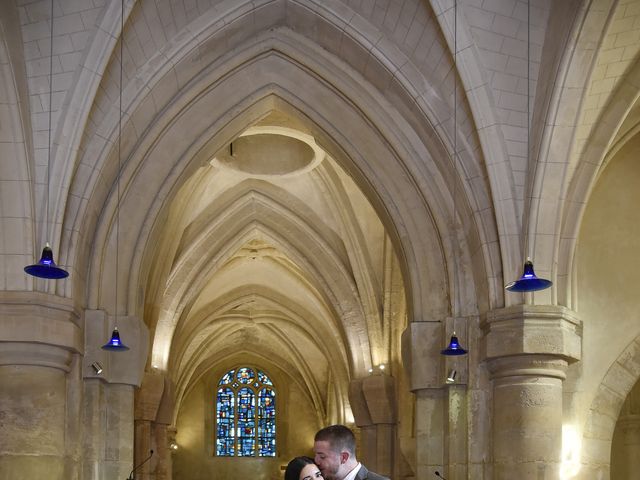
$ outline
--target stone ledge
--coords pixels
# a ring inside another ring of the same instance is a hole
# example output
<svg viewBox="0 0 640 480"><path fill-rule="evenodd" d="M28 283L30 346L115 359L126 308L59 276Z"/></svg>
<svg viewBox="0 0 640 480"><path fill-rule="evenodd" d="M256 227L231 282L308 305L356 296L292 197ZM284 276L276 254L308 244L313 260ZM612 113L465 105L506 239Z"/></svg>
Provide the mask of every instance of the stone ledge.
<svg viewBox="0 0 640 480"><path fill-rule="evenodd" d="M484 334L482 345L484 358L489 359L517 355L539 354L556 356L565 360L570 363L580 360L581 355L582 323L576 318L575 313L564 307L548 305L516 305L507 308L490 311L483 318L481 322L481 328Z"/></svg>
<svg viewBox="0 0 640 480"><path fill-rule="evenodd" d="M24 365L54 368L61 370L68 373L71 369L72 353L66 348L53 345L21 342L8 342L2 341L0 344L0 366L11 366Z"/></svg>
<svg viewBox="0 0 640 480"><path fill-rule="evenodd" d="M79 325L79 316L70 299L36 292L6 292L0 292L0 343L7 342L29 343L49 345L66 349L75 353L83 353L84 347L83 332Z"/></svg>

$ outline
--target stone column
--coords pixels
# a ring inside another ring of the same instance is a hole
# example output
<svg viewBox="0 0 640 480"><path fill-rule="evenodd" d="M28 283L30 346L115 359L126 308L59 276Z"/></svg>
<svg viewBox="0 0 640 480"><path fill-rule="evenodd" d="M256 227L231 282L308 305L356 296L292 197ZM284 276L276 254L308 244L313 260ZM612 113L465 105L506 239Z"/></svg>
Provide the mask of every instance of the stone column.
<svg viewBox="0 0 640 480"><path fill-rule="evenodd" d="M445 459L447 459L448 469L446 478L450 480L468 479L468 461L469 455L467 437L468 439L467 416L467 386L459 381L456 383L447 385L447 405L446 428Z"/></svg>
<svg viewBox="0 0 640 480"><path fill-rule="evenodd" d="M74 435L67 436L68 411L67 406L70 385L67 384L67 375L71 370L74 356L82 352L82 335L78 324L78 316L73 309L70 301L51 295L33 292L0 292L0 477L4 480L21 480L34 478L45 478L53 480L67 480L76 476L77 466L76 445L67 445L65 439Z"/></svg>
<svg viewBox="0 0 640 480"><path fill-rule="evenodd" d="M154 429L154 436L158 448L155 472L155 480L170 480L172 477L172 452L168 447L172 441L175 441L175 434L172 438L172 432L170 432L167 424L155 424Z"/></svg>
<svg viewBox="0 0 640 480"><path fill-rule="evenodd" d="M156 431L155 424L160 404L163 396L165 380L163 375L147 372L144 376L141 386L136 395L135 410L135 465L142 465L137 471L137 478L147 480L151 478L160 455L166 453L167 444L158 442L155 436ZM155 452L150 460L142 464L150 455L151 449Z"/></svg>
<svg viewBox="0 0 640 480"><path fill-rule="evenodd" d="M395 420L394 383L393 377L380 373L368 377L354 380L350 383L349 396L356 425L360 428L360 447L357 453L358 459L369 469L383 475L388 476L392 475L395 447Z"/></svg>
<svg viewBox="0 0 640 480"><path fill-rule="evenodd" d="M175 390L173 382L164 374L164 388L156 416L154 427L155 431L154 437L158 452L158 456L156 460L155 480L171 480L172 476L172 456L175 451L170 449L170 445L176 441L176 429L172 425L175 406Z"/></svg>
<svg viewBox="0 0 640 480"><path fill-rule="evenodd" d="M84 312L85 328L84 385L84 455L83 480L125 479L134 467L133 447L134 443L134 388L141 383L148 350L148 332L145 325L136 317L128 316L118 316L118 325L123 343L131 348L127 352L108 352L100 348L108 340L115 325L115 319L100 310L88 310ZM91 366L93 362L99 362L103 367L103 371L98 374Z"/></svg>
<svg viewBox="0 0 640 480"><path fill-rule="evenodd" d="M425 479L432 478L436 470L442 471L445 460L444 445L445 441L446 396L443 387L442 359L439 352L443 348L443 324L439 322L411 322L402 336L402 350L403 364L410 382L410 389L416 396L415 419L415 454L416 458L415 473L415 479Z"/></svg>
<svg viewBox="0 0 640 480"><path fill-rule="evenodd" d="M562 384L568 364L580 358L580 323L566 308L555 306L517 305L488 313L483 324L485 352L493 383L493 449L494 479L499 480L516 478L524 480L559 480L562 440Z"/></svg>
<svg viewBox="0 0 640 480"><path fill-rule="evenodd" d="M372 466L370 468L377 473L387 476L391 476L393 472L395 445L396 419L395 388L395 379L389 375L378 372L362 379L362 389L373 427L363 438L363 444L371 454L366 456ZM370 462L375 459L375 463Z"/></svg>

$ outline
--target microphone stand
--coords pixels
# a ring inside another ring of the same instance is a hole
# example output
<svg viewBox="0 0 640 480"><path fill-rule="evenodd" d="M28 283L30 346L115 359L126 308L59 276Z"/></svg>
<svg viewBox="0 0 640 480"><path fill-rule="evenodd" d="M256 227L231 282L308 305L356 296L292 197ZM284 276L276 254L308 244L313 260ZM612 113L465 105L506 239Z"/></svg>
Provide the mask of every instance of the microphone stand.
<svg viewBox="0 0 640 480"><path fill-rule="evenodd" d="M150 453L148 457L143 461L139 464L133 468L128 477L126 480L134 480L134 472L144 465L146 462L150 460L153 455L154 451L150 449Z"/></svg>
<svg viewBox="0 0 640 480"><path fill-rule="evenodd" d="M439 473L441 472L438 471L433 472L435 473L435 475L443 480L447 480Z"/></svg>

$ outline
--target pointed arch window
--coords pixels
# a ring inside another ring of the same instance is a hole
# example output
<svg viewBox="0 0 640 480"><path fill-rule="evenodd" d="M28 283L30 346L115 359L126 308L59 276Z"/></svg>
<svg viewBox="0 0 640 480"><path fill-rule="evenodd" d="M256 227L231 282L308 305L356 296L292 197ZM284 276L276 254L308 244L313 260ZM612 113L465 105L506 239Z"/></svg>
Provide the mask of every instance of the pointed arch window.
<svg viewBox="0 0 640 480"><path fill-rule="evenodd" d="M276 452L276 392L272 382L267 374L259 369L245 366L227 371L218 382L216 402L216 456L257 457L274 457Z"/></svg>

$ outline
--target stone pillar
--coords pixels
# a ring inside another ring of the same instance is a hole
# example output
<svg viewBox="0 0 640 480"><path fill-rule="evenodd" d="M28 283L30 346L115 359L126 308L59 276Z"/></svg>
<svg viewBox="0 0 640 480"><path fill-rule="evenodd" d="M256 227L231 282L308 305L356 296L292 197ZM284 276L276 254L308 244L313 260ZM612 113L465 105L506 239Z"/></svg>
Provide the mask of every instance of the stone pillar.
<svg viewBox="0 0 640 480"><path fill-rule="evenodd" d="M149 480L152 470L152 465L157 457L157 449L152 446L152 432L153 426L151 421L146 419L136 419L134 424L135 426L134 436L135 442L134 453L135 479Z"/></svg>
<svg viewBox="0 0 640 480"><path fill-rule="evenodd" d="M175 441L175 434L172 438L172 432L170 432L167 424L154 424L154 438L156 439L157 449L158 450L157 455L155 473L155 480L171 480L172 476L172 460L171 456L172 452L168 447L172 441Z"/></svg>
<svg viewBox="0 0 640 480"><path fill-rule="evenodd" d="M175 404L175 391L173 382L165 375L164 378L164 388L156 416L154 427L155 431L154 438L158 450L158 454L155 472L155 480L171 480L172 476L172 456L175 451L170 449L171 444L176 442L176 428L172 426Z"/></svg>
<svg viewBox="0 0 640 480"><path fill-rule="evenodd" d="M69 300L45 294L33 292L0 292L0 477L4 480L21 480L35 478L45 478L53 480L67 480L77 476L77 445L67 445L66 438L75 439L74 435L67 435L68 412L67 405L70 386L66 380L75 356L82 352L82 338L77 316Z"/></svg>
<svg viewBox="0 0 640 480"><path fill-rule="evenodd" d="M445 477L449 480L456 480L468 478L468 461L469 455L467 437L468 439L467 416L467 385L459 382L447 385L447 405L446 428L445 458L447 459L448 471Z"/></svg>
<svg viewBox="0 0 640 480"><path fill-rule="evenodd" d="M431 478L436 470L442 471L442 467L445 463L444 441L445 437L445 424L446 412L445 408L446 398L442 388L425 388L414 391L416 398L415 426L416 434L416 479L426 479Z"/></svg>
<svg viewBox="0 0 640 480"><path fill-rule="evenodd" d="M412 322L402 334L402 350L403 364L410 382L410 389L416 395L415 418L415 454L416 458L415 473L415 479L425 479L432 478L436 470L442 471L442 467L445 462L444 449L446 406L446 398L443 386L442 360L439 352L443 347L443 326L441 322Z"/></svg>
<svg viewBox="0 0 640 480"><path fill-rule="evenodd" d="M149 480L152 476L157 459L160 454L160 450L166 450L166 444L161 444L155 440L155 422L164 390L164 376L157 374L147 372L144 376L141 386L136 395L135 410L135 465L142 465L137 471L137 478L144 480ZM155 453L150 460L143 464L143 463L149 456L152 449Z"/></svg>
<svg viewBox="0 0 640 480"><path fill-rule="evenodd" d="M134 388L141 383L148 350L148 332L145 325L136 317L126 316L118 316L118 325L123 343L131 348L127 352L108 352L100 348L108 340L115 325L115 319L100 310L88 310L84 312L85 328L84 385L84 455L83 480L126 479L134 465L133 447L134 443ZM103 371L99 374L90 366L95 362L99 362L103 367Z"/></svg>
<svg viewBox="0 0 640 480"><path fill-rule="evenodd" d="M381 373L377 373L368 377L354 380L350 383L349 396L356 425L360 428L360 447L357 453L358 459L369 469L385 476L391 476L393 470L395 446L395 428L396 424L394 380L391 376Z"/></svg>
<svg viewBox="0 0 640 480"><path fill-rule="evenodd" d="M493 447L494 479L499 480L516 478L524 480L559 480L562 440L562 384L568 364L580 358L580 323L566 308L555 306L517 305L488 313L483 324L485 353L493 382Z"/></svg>
<svg viewBox="0 0 640 480"><path fill-rule="evenodd" d="M8 344L3 343L0 359L0 479L46 478L63 479L65 448L64 440L66 391L64 367L69 363L69 352L52 347L37 347L33 345ZM36 362L39 355L46 356L42 360L48 366L30 365L18 365L7 363L7 354L9 348L21 356L30 356L32 361ZM58 368L51 366L52 359L57 356L60 363Z"/></svg>
<svg viewBox="0 0 640 480"><path fill-rule="evenodd" d="M380 474L387 476L391 476L393 472L395 445L396 417L395 392L395 379L388 374L378 373L362 379L362 389L373 427L363 439L368 441L362 443L368 452L372 452L366 458L372 466L370 468ZM375 464L370 462L375 459Z"/></svg>

